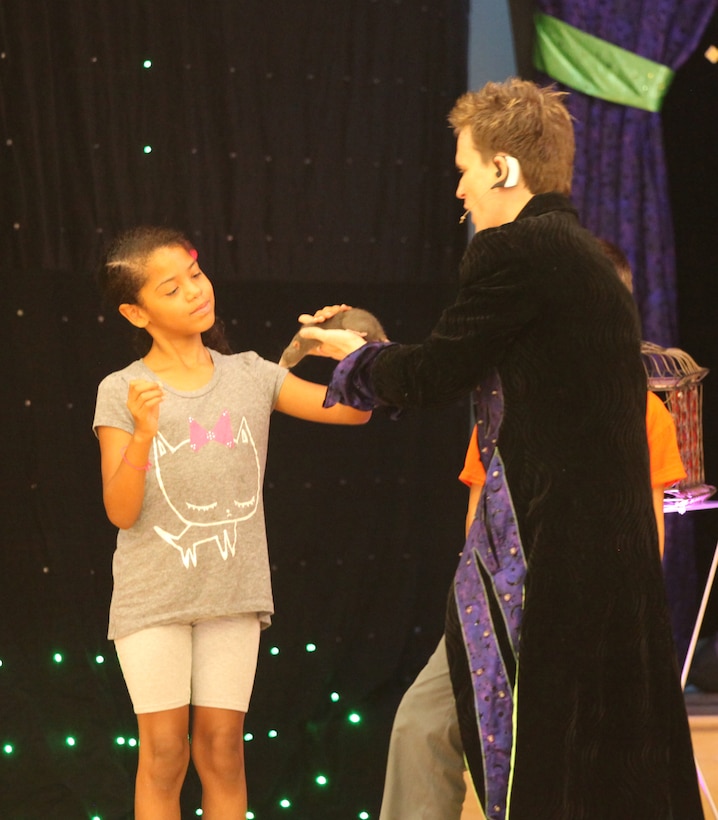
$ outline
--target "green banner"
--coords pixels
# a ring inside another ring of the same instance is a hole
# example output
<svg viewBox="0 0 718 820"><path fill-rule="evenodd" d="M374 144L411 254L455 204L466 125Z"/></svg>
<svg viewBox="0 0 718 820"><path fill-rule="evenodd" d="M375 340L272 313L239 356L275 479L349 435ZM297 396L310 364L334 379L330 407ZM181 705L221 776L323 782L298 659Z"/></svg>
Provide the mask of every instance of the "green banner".
<svg viewBox="0 0 718 820"><path fill-rule="evenodd" d="M620 104L654 112L660 111L663 100L674 76L673 70L582 31L548 15L539 13L535 15L536 38L534 52L534 64L536 68L561 83L584 94Z"/></svg>

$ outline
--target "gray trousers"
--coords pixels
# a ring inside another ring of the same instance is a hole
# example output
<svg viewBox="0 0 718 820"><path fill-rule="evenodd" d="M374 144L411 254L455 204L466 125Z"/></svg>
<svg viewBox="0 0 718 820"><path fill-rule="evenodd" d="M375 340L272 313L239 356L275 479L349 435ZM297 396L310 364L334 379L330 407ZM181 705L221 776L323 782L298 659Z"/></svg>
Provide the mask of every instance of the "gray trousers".
<svg viewBox="0 0 718 820"><path fill-rule="evenodd" d="M379 820L460 820L465 793L463 748L460 736L443 635L434 653L401 700L392 727L382 804Z"/></svg>

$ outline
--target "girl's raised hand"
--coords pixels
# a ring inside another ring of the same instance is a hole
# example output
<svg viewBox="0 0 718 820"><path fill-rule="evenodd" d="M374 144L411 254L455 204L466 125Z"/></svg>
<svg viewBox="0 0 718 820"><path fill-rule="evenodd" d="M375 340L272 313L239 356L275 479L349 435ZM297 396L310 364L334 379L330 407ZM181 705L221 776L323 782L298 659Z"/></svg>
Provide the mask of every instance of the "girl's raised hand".
<svg viewBox="0 0 718 820"><path fill-rule="evenodd" d="M127 406L134 419L135 427L135 433L143 434L151 438L156 434L158 427L160 405L164 397L164 393L161 384L147 380L132 380L129 384Z"/></svg>
<svg viewBox="0 0 718 820"><path fill-rule="evenodd" d="M319 345L310 351L311 354L340 360L367 343L362 335L352 330L340 329L325 329L315 326L300 328L299 335L304 338L318 341Z"/></svg>
<svg viewBox="0 0 718 820"><path fill-rule="evenodd" d="M320 323L336 315L337 313L351 309L351 306L344 304L335 304L337 305L326 306L323 308L316 311L313 315L306 313L302 314L298 317L298 321L302 324L315 323Z"/></svg>

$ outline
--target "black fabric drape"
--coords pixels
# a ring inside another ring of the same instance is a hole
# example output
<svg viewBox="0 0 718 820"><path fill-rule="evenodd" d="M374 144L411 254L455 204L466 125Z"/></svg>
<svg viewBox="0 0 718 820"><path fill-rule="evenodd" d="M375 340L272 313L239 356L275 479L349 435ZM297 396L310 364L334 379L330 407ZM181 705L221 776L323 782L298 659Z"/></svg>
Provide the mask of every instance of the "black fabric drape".
<svg viewBox="0 0 718 820"><path fill-rule="evenodd" d="M382 0L234 2L53 2L1 3L3 150L5 169L0 221L7 265L79 270L94 267L106 237L136 222L167 223L190 232L217 276L246 280L337 281L429 281L454 277L455 252L464 235L454 222L460 206L454 205L453 138L445 120L454 98L465 89L468 0L437 0L420 4Z"/></svg>
<svg viewBox="0 0 718 820"><path fill-rule="evenodd" d="M0 817L131 817L136 724L112 646L105 640L114 532L102 510L98 448L90 429L98 380L135 356L120 318L104 313L92 277L107 241L121 229L142 222L172 225L190 234L214 286L233 346L276 359L295 330L297 313L342 300L377 312L392 337L417 342L430 330L439 308L453 298L457 265L466 237L455 198L454 141L445 116L465 86L468 0L387 0L200 2L0 1L1 263L0 375L3 379L0 546L0 741L14 749L0 760ZM290 798L296 817L328 819L377 814L390 724L399 697L429 655L442 630L445 594L462 537L465 491L457 481L468 436L468 406L460 404L393 423L380 415L361 429L328 429L277 416L273 418L265 497L277 616L264 637L247 729L255 736L246 746L250 806L260 818L287 817L278 799ZM183 816L196 817L200 787L191 772L183 794ZM329 378L330 363L306 360L297 373L320 381ZM353 709L365 718L359 727L346 722ZM319 790L313 779L322 770L330 786Z"/></svg>

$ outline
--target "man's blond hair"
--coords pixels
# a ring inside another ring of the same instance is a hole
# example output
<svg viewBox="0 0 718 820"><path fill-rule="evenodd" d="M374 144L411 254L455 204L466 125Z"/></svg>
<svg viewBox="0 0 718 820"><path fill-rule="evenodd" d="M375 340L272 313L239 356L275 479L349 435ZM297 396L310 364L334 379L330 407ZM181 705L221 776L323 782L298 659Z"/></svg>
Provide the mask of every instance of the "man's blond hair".
<svg viewBox="0 0 718 820"><path fill-rule="evenodd" d="M466 93L458 99L448 118L455 134L469 126L474 146L486 161L499 152L511 155L519 160L526 185L533 194L555 192L570 195L575 147L572 119L565 105L567 93L516 78L510 78L503 83L489 82L477 91Z"/></svg>

